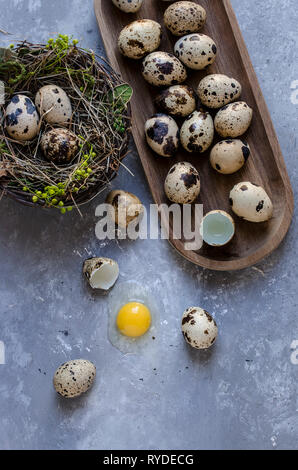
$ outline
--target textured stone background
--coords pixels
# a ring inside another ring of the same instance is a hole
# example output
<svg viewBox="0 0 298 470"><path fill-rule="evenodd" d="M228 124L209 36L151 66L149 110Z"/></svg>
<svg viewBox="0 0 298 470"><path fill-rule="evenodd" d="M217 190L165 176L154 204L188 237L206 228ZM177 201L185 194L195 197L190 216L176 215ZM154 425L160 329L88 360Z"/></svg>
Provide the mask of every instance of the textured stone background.
<svg viewBox="0 0 298 470"><path fill-rule="evenodd" d="M94 234L96 219L94 213L100 198L84 210L82 219L75 213L65 216L28 209L4 198L0 206L0 338L6 345L6 365L0 365L0 448L101 449L137 448L156 449L297 448L298 411L297 388L298 365L291 364L291 342L298 338L297 315L297 292L298 256L297 224L295 219L286 240L274 254L255 268L236 273L208 272L185 261L165 242L145 241L114 243L99 243ZM278 134L295 193L298 186L297 161L297 106L291 103L291 82L298 79L298 9L296 0L232 0ZM107 336L107 296L91 292L80 274L83 259L89 254L112 256L120 261L121 281L136 280L149 286L160 307L160 333L156 344L158 354L141 356L124 356L109 343ZM44 40L57 32L72 33L85 45L103 53L91 0L53 0L49 2L38 0L0 0L0 28L14 32L17 39ZM95 386L85 397L72 401L59 400L52 388L52 374L61 361L84 356L97 364L98 374ZM185 345L179 329L181 312L191 304L201 305L214 314L221 330L219 339L212 351L200 353L191 350ZM138 193L146 205L151 199L135 149L124 163L137 175L135 179L122 170L114 185ZM0 44L9 44L13 39L0 34Z"/></svg>

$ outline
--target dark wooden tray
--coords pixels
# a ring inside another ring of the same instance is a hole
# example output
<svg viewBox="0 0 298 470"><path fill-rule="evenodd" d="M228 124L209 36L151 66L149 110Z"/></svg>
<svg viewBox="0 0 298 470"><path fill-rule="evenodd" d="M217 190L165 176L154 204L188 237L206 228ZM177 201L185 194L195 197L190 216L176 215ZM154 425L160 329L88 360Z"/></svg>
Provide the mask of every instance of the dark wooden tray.
<svg viewBox="0 0 298 470"><path fill-rule="evenodd" d="M163 39L160 49L171 52L176 39L163 25L163 12L170 3L157 0L146 0L138 14L130 15L123 13L114 6L110 0L95 0L95 11L99 27L110 63L134 89L132 104L132 132L154 201L158 204L167 202L163 188L164 180L169 169L176 161L189 161L199 170L202 186L199 202L204 203L204 212L214 209L230 210L228 198L231 188L240 181L249 181L262 185L271 197L274 205L274 217L266 224L254 224L242 221L235 216L236 226L236 236L230 244L221 248L213 248L205 245L198 251L185 251L184 240L174 240L170 232L170 243L186 258L197 265L214 270L237 270L253 265L276 249L286 234L290 225L294 206L292 189L276 134L231 4L229 0L200 0L199 2L207 11L207 23L201 32L212 37L218 45L219 51L215 63L209 68L208 73L223 73L239 80L243 88L242 98L255 110L252 126L244 137L251 147L252 155L245 167L236 174L227 176L217 174L209 165L209 151L202 155L193 155L180 150L175 158L167 159L156 156L146 144L144 136L144 122L156 111L153 100L157 90L146 83L140 72L141 63L124 58L117 50L117 40L120 30L127 24L135 19L146 18L157 20L163 27ZM206 72L189 72L187 82L195 87Z"/></svg>

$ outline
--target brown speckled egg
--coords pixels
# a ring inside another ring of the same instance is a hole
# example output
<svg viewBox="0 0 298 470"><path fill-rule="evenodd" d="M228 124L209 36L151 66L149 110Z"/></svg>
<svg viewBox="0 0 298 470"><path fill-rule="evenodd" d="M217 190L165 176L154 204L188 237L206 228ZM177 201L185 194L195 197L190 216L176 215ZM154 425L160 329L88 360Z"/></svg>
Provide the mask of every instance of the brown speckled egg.
<svg viewBox="0 0 298 470"><path fill-rule="evenodd" d="M124 27L120 33L118 40L118 45L122 54L127 57L133 59L139 59L158 48L160 44L162 31L159 23L149 19L141 19L133 22Z"/></svg>
<svg viewBox="0 0 298 470"><path fill-rule="evenodd" d="M54 388L58 394L66 398L71 398L79 396L91 387L95 378L96 372L96 367L92 362L82 359L78 359L69 361L61 365L55 372L53 380Z"/></svg>
<svg viewBox="0 0 298 470"><path fill-rule="evenodd" d="M40 114L43 115L43 119L47 122L53 124L57 124L61 125L66 126L70 123L72 115L72 108L70 100L66 93L63 89L58 86L54 85L46 85L39 90L36 95L35 100L35 104Z"/></svg>
<svg viewBox="0 0 298 470"><path fill-rule="evenodd" d="M248 129L251 123L253 115L253 110L244 102L236 102L225 106L219 110L215 117L215 121L214 122L217 133L221 136L225 138L227 137L234 138L238 137L244 134Z"/></svg>
<svg viewBox="0 0 298 470"><path fill-rule="evenodd" d="M185 81L187 77L187 73L185 68L183 64L172 54L165 52L161 51L157 51L150 54L143 60L142 67L142 73L145 80L151 84L155 86L168 86L177 84L181 83Z"/></svg>
<svg viewBox="0 0 298 470"><path fill-rule="evenodd" d="M174 119L168 115L162 114L156 114L146 121L145 126L145 131L146 139L148 144L152 149L155 152L159 155L166 157L170 157L175 154L178 149L179 143L179 129Z"/></svg>
<svg viewBox="0 0 298 470"><path fill-rule="evenodd" d="M215 341L217 337L218 331L217 325L215 321L211 315L205 310L199 307L190 307L183 313L182 320L182 332L185 340L188 344L194 348L199 349L206 349L212 346Z"/></svg>
<svg viewBox="0 0 298 470"><path fill-rule="evenodd" d="M180 135L181 143L185 150L189 152L194 152L203 153L209 148L212 143L214 136L214 127L213 120L211 116L208 112L198 111L194 111L184 122L182 126L180 131Z"/></svg>
<svg viewBox="0 0 298 470"><path fill-rule="evenodd" d="M11 138L20 141L25 141L33 139L37 134L39 130L39 115L31 99L24 95L20 94L13 96L6 109L5 114L5 128Z"/></svg>
<svg viewBox="0 0 298 470"><path fill-rule="evenodd" d="M194 111L196 107L196 101L195 94L192 88L186 85L174 85L169 88L162 90L156 98L155 102L157 106L163 111L168 114L179 117L186 117Z"/></svg>
<svg viewBox="0 0 298 470"><path fill-rule="evenodd" d="M245 143L238 139L229 139L220 142L215 145L212 149L210 155L210 162L213 168L218 172L222 174L232 174L236 172L242 168L247 160L250 154L250 150L249 145Z"/></svg>
<svg viewBox="0 0 298 470"><path fill-rule="evenodd" d="M200 99L203 105L210 108L216 109L228 104L236 100L240 97L242 90L240 83L236 80L225 75L219 74L211 74L202 79L199 84L197 92Z"/></svg>
<svg viewBox="0 0 298 470"><path fill-rule="evenodd" d="M206 12L204 8L198 4L188 1L179 1L169 6L166 10L164 14L164 20L166 27L170 30L173 35L177 36L181 36L186 35L190 33L198 32L204 25L206 21Z"/></svg>
<svg viewBox="0 0 298 470"><path fill-rule="evenodd" d="M143 2L143 0L112 0L113 4L122 11L126 13L134 13L138 11L141 7Z"/></svg>
<svg viewBox="0 0 298 470"><path fill-rule="evenodd" d="M172 167L169 171L165 181L164 189L167 196L169 200L175 203L182 204L189 204L195 201L198 196L200 192L200 177L198 172L195 167L188 162L179 162Z"/></svg>
<svg viewBox="0 0 298 470"><path fill-rule="evenodd" d="M179 58L188 68L196 70L203 70L214 62L216 58L217 51L217 47L214 41L210 37L203 34L197 33L187 35L179 39L176 43L174 47L174 52L177 58Z"/></svg>
<svg viewBox="0 0 298 470"><path fill-rule="evenodd" d="M272 216L273 212L273 205L271 200L266 192L262 187L249 182L241 182L234 186L234 187L230 193L230 204L233 211L236 215L247 221L256 223L268 221Z"/></svg>
<svg viewBox="0 0 298 470"><path fill-rule="evenodd" d="M135 195L129 192L122 190L113 190L108 194L105 202L111 206L111 211L110 209L109 214L112 219L118 226L123 228L128 227L131 222L138 220L140 220L144 212L144 208L139 198Z"/></svg>
<svg viewBox="0 0 298 470"><path fill-rule="evenodd" d="M79 141L76 135L67 129L63 128L55 128L45 133L42 137L40 142L42 150L44 154L47 159L55 164L60 165L64 165L68 163L75 157L78 150L78 145Z"/></svg>

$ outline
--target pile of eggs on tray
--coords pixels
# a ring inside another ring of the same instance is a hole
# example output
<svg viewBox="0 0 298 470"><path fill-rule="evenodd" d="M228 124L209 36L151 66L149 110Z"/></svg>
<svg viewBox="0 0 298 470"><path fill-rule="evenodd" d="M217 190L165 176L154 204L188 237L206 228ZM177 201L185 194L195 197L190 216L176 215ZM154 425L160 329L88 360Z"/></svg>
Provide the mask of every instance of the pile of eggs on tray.
<svg viewBox="0 0 298 470"><path fill-rule="evenodd" d="M42 120L53 128L43 133L40 140L40 145L45 158L49 161L57 165L63 165L67 164L74 158L77 153L79 140L75 134L65 127L70 125L72 117L72 107L69 97L63 89L55 85L46 85L39 89L35 97L35 103L27 96L23 94L17 94L12 97L6 108L5 115L5 128L10 138L17 142L23 143L31 141L36 138L40 131Z"/></svg>

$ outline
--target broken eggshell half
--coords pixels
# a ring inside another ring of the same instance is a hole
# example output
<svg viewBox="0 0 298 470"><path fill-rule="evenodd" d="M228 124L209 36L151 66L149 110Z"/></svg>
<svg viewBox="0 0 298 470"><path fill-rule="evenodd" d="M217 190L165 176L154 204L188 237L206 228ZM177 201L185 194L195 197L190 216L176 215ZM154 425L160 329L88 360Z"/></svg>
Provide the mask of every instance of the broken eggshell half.
<svg viewBox="0 0 298 470"><path fill-rule="evenodd" d="M83 267L83 272L91 287L91 288L96 289L108 290L114 285L118 278L119 274L119 267L117 262L108 258L96 257L85 260Z"/></svg>
<svg viewBox="0 0 298 470"><path fill-rule="evenodd" d="M224 211L220 210L215 210L206 214L203 219L200 226L200 233L205 243L211 246L218 247L223 246L230 242L234 236L235 232L235 224L233 218L229 214Z"/></svg>

